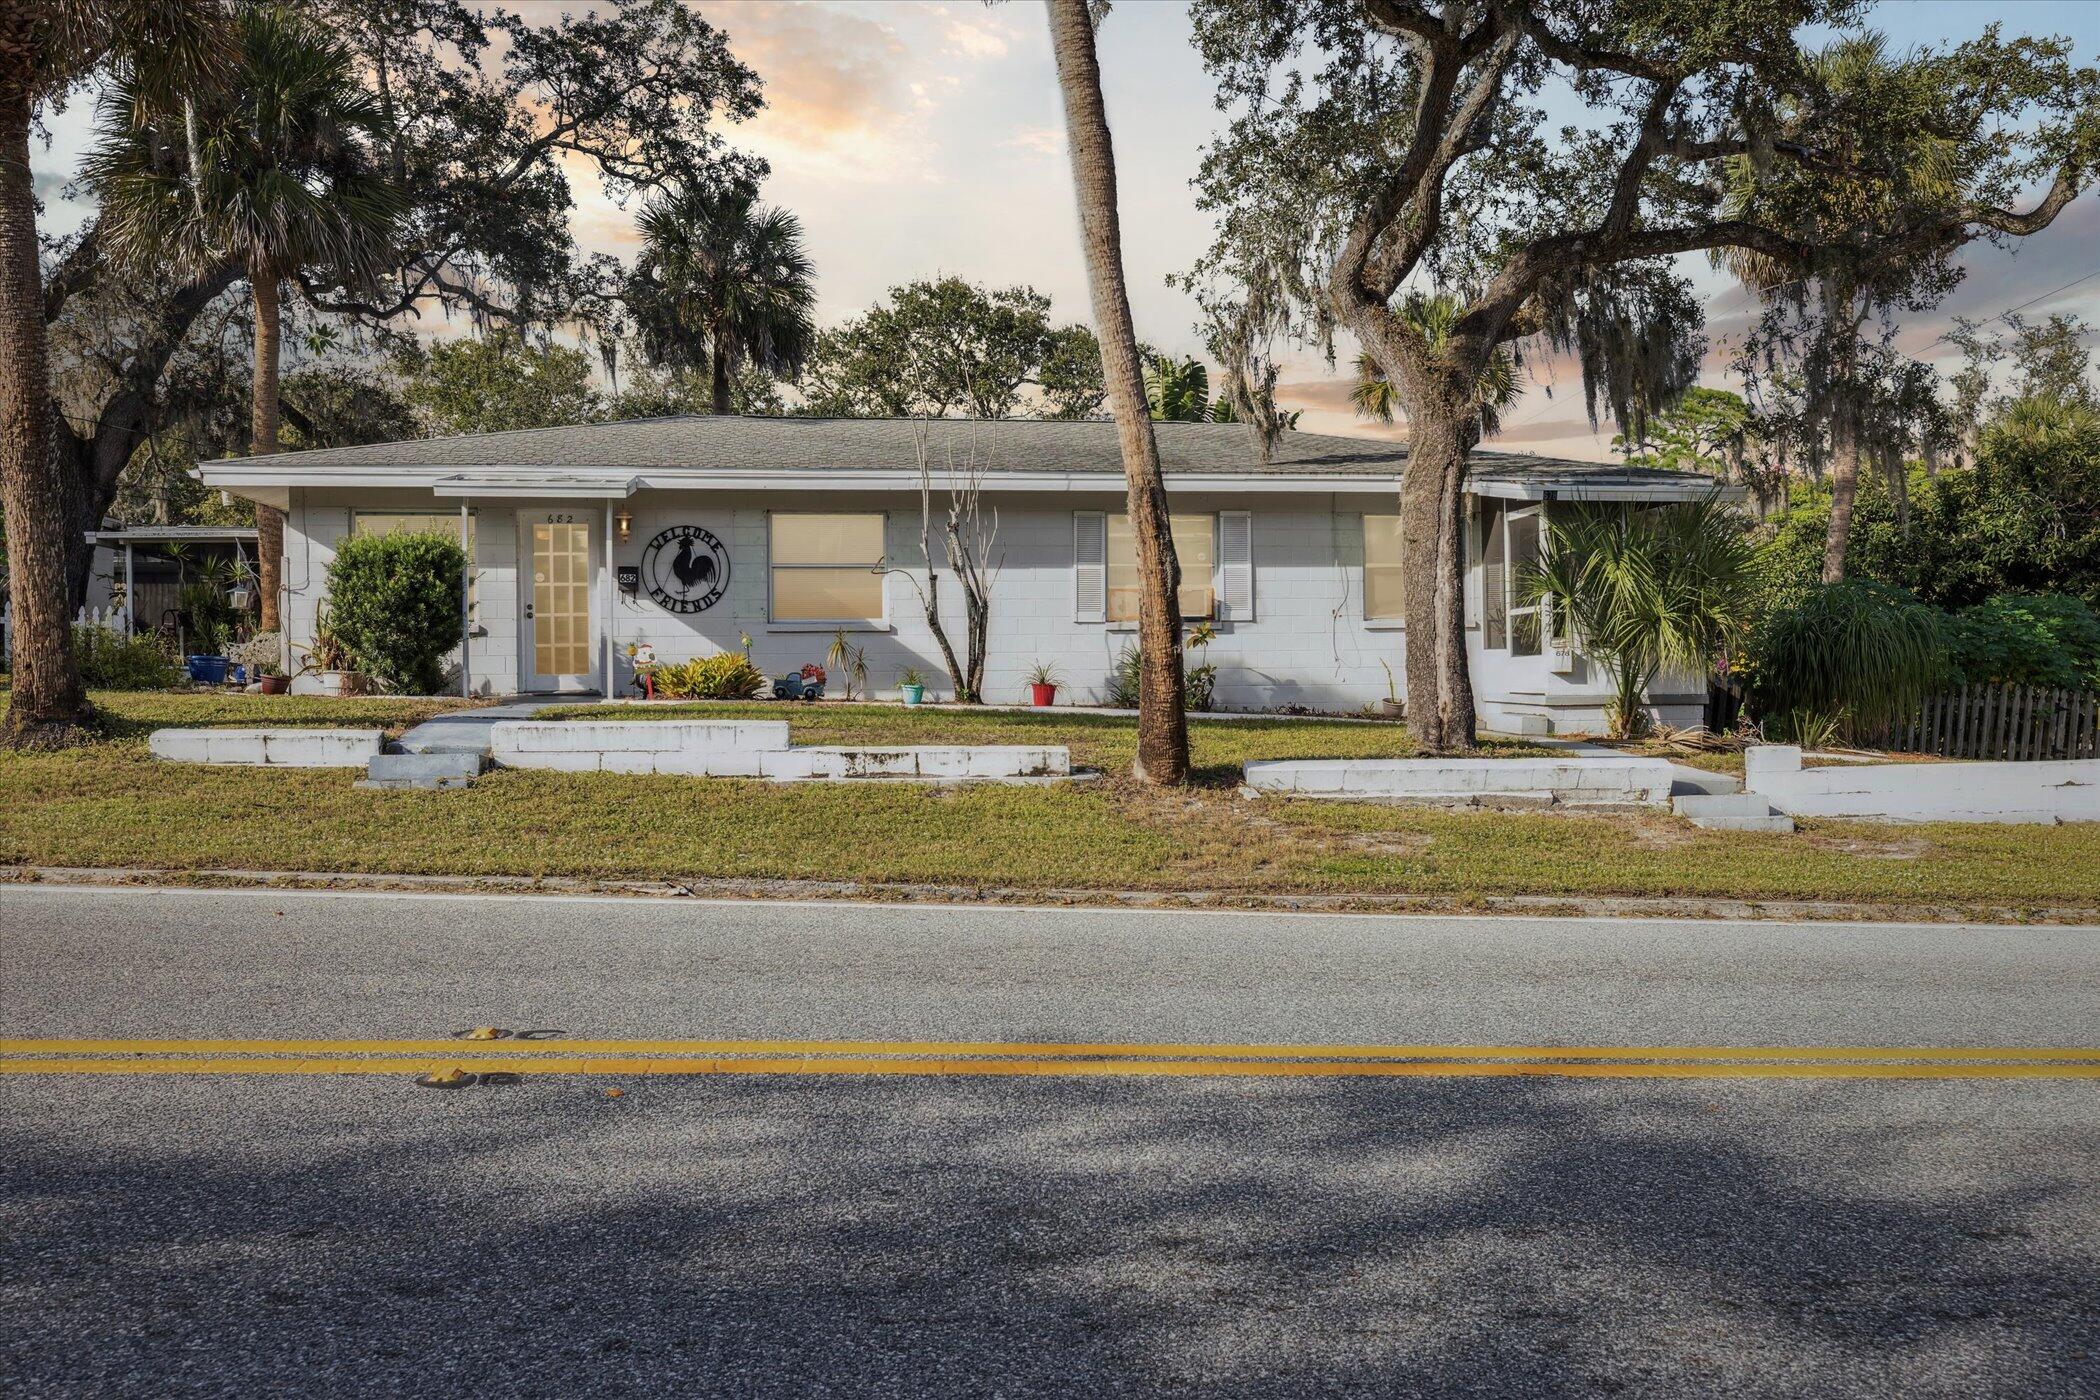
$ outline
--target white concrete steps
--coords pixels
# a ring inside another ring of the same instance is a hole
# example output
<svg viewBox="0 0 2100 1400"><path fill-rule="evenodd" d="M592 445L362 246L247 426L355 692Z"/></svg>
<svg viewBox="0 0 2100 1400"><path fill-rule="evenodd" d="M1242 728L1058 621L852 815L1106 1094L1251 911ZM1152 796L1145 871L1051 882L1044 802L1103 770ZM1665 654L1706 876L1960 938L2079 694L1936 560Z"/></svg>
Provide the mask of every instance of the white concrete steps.
<svg viewBox="0 0 2100 1400"><path fill-rule="evenodd" d="M1697 793L1678 795L1673 800L1673 808L1677 815L1704 829L1730 831L1790 833L1796 829L1792 817L1775 810L1764 797L1753 793Z"/></svg>

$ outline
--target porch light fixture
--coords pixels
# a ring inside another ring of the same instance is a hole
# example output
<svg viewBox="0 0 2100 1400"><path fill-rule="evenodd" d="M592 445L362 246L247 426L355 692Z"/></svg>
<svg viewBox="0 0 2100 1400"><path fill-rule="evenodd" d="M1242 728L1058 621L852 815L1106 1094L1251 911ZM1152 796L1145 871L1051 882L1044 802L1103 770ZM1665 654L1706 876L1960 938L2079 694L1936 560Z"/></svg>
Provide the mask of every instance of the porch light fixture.
<svg viewBox="0 0 2100 1400"><path fill-rule="evenodd" d="M616 511L613 518L619 541L624 543L629 541L631 534L633 519L631 512L624 508Z"/></svg>

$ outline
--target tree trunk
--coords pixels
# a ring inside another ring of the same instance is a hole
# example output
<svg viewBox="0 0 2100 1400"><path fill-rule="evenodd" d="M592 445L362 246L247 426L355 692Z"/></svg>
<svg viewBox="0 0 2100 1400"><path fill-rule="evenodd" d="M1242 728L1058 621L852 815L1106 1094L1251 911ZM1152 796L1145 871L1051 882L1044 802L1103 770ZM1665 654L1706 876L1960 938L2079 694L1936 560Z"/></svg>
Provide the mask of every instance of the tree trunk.
<svg viewBox="0 0 2100 1400"><path fill-rule="evenodd" d="M1139 638L1141 658L1138 746L1134 772L1141 781L1179 786L1189 779L1189 758L1183 687L1183 660L1177 598L1180 574L1171 536L1169 508L1150 417L1123 270L1114 160L1088 0L1047 0L1049 23L1064 106L1080 229L1108 396L1125 468L1128 508L1141 584Z"/></svg>
<svg viewBox="0 0 2100 1400"><path fill-rule="evenodd" d="M252 380L250 457L277 453L278 449L279 385L281 311L275 270L257 269L251 276L255 312ZM258 582L261 599L260 631L280 631L280 595L282 574L284 515L276 508L258 503L255 508L258 536Z"/></svg>
<svg viewBox="0 0 2100 1400"><path fill-rule="evenodd" d="M1831 439L1832 488L1831 507L1822 572L1823 583L1834 583L1844 579L1850 531L1858 485L1860 457L1856 342L1851 291L1826 282L1823 287L1825 332L1838 337L1833 345Z"/></svg>
<svg viewBox="0 0 2100 1400"><path fill-rule="evenodd" d="M5 507L12 660L12 694L1 739L10 747L60 747L81 741L90 712L72 657L66 579L65 517L52 442L52 409L29 145L29 110L26 96L9 100L0 117L0 497Z"/></svg>
<svg viewBox="0 0 2100 1400"><path fill-rule="evenodd" d="M728 416L733 410L730 367L730 339L725 329L718 327L713 336L710 349L713 413L718 416Z"/></svg>
<svg viewBox="0 0 2100 1400"><path fill-rule="evenodd" d="M1405 582L1407 713L1412 735L1425 750L1438 753L1465 751L1477 743L1476 717L1466 645L1464 606L1465 545L1464 468L1471 435L1470 416L1441 385L1422 393L1407 393L1408 455L1401 488L1402 559Z"/></svg>

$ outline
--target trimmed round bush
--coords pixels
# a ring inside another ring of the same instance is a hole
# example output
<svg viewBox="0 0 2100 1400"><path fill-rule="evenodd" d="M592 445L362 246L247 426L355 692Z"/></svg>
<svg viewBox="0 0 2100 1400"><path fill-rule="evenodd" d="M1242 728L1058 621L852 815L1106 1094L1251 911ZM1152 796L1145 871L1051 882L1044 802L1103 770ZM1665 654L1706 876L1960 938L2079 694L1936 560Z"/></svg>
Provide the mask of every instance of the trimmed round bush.
<svg viewBox="0 0 2100 1400"><path fill-rule="evenodd" d="M461 592L466 560L458 543L429 531L400 533L352 536L340 542L328 571L329 619L334 633L359 666L395 690L418 694L434 694L442 687L445 659L460 644Z"/></svg>

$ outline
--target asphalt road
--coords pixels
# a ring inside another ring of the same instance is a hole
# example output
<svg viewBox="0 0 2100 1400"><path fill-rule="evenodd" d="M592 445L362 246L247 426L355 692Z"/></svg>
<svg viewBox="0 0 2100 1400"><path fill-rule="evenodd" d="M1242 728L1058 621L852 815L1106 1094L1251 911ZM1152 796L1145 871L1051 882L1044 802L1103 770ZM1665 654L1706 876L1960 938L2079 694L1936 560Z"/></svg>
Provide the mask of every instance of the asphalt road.
<svg viewBox="0 0 2100 1400"><path fill-rule="evenodd" d="M1295 1394L2089 1396L2100 1392L2100 1081L687 1077L607 1080L553 1076L447 1094L377 1077L0 1077L0 1394L133 1394ZM1521 1045L2100 1045L2100 930L1744 925L0 889L0 1036L429 1037L480 1023L591 1035Z"/></svg>

